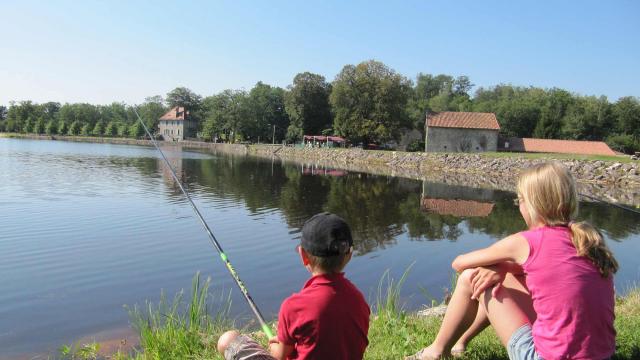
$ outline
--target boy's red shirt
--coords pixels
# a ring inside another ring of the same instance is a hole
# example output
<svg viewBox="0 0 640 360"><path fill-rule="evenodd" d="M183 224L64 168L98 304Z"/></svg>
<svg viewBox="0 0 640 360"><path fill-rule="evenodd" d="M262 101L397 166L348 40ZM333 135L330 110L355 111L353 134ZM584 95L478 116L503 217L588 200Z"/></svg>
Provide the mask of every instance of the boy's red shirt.
<svg viewBox="0 0 640 360"><path fill-rule="evenodd" d="M294 350L286 359L318 359L353 360L362 359L363 355L368 344L368 334L370 310L361 292L348 280L344 277L344 273L317 275L308 280L301 291L292 295L282 303L279 314L278 331L278 341L294 346Z"/></svg>

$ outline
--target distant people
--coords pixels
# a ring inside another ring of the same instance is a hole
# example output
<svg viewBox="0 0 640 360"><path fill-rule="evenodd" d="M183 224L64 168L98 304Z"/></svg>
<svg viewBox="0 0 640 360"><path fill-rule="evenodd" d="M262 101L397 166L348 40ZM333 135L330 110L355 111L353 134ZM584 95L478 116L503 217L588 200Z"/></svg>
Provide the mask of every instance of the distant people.
<svg viewBox="0 0 640 360"><path fill-rule="evenodd" d="M471 339L490 324L507 350L510 359L607 359L614 354L615 348L613 275L619 267L599 231L586 222L574 222L578 207L577 193L574 180L568 170L558 163L544 163L525 170L520 176L517 187L519 209L529 229L507 237L486 248L458 256L451 266L461 273L438 334L433 343L408 359L438 359L452 355L462 355Z"/></svg>
<svg viewBox="0 0 640 360"><path fill-rule="evenodd" d="M350 228L344 220L334 214L320 213L306 221L302 230L301 243L296 248L303 266L311 273L311 277L299 293L294 293L282 303L279 314L277 335L269 340L269 351L265 350L253 339L234 330L223 333L218 342L218 350L227 360L274 359L312 359L353 360L362 359L368 343L368 333L370 310L362 294L344 275L342 271L352 257L353 245Z"/></svg>

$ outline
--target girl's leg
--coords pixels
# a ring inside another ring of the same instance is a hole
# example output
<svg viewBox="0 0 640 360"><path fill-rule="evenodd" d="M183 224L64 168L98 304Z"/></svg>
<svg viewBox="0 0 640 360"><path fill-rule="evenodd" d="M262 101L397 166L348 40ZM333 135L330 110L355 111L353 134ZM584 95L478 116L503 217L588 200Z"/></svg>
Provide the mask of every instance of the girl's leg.
<svg viewBox="0 0 640 360"><path fill-rule="evenodd" d="M437 336L432 344L420 352L420 359L438 359L444 355L448 355L454 343L459 339L464 340L463 335L468 341L482 330L486 323L485 315L495 329L502 342L506 346L513 332L526 323L533 323L535 316L530 295L524 284L524 277L516 277L511 274L507 274L495 299L491 294L492 289L488 289L485 293L483 299L482 311L480 311L478 301L471 299L472 291L470 277L471 271L467 270L460 275L453 295Z"/></svg>
<svg viewBox="0 0 640 360"><path fill-rule="evenodd" d="M469 327L457 341L451 350L452 355L456 356L461 355L465 351L466 347L471 340L488 326L490 325L487 314L482 306L479 306L474 320L470 327Z"/></svg>
<svg viewBox="0 0 640 360"><path fill-rule="evenodd" d="M524 276L518 276L508 275L509 279L506 279L502 286L506 289L501 289L509 292L513 300L517 303L519 308L523 311L528 320L532 324L535 320L536 316L532 306L530 294L525 285ZM480 306L475 319L473 323L454 345L452 349L452 353L462 353L470 341L490 324L489 318L484 306ZM499 292L497 295L502 296ZM507 333L510 331L507 329Z"/></svg>
<svg viewBox="0 0 640 360"><path fill-rule="evenodd" d="M459 275L455 290L449 303L442 324L434 342L420 353L421 359L437 359L444 355L448 355L453 345L460 337L472 324L476 318L479 306L478 300L471 299L472 292L471 283L471 270L465 270Z"/></svg>
<svg viewBox="0 0 640 360"><path fill-rule="evenodd" d="M532 325L536 318L536 315L532 305L532 301L530 293L524 284L524 277L520 276L516 277L508 273L494 298L491 289L487 290L482 298L482 305L492 326L495 330L502 343L506 347L512 334L523 325L528 323Z"/></svg>

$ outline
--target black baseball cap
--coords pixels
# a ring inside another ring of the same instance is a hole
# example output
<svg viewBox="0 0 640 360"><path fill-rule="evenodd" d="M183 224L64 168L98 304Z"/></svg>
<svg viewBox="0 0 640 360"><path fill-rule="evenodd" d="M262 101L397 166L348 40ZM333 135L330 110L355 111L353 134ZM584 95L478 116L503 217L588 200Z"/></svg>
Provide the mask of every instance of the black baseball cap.
<svg viewBox="0 0 640 360"><path fill-rule="evenodd" d="M323 212L315 215L306 221L303 227L302 232L301 245L303 249L312 255L322 257L328 257L348 253L353 243L350 229L347 223L339 216L327 212Z"/></svg>

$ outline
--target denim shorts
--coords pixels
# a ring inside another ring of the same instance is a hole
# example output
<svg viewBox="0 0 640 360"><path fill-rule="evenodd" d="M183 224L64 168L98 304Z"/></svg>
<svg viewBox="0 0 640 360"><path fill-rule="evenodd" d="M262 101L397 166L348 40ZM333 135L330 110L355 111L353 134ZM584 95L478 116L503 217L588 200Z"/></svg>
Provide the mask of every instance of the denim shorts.
<svg viewBox="0 0 640 360"><path fill-rule="evenodd" d="M510 360L543 360L541 356L536 352L533 340L531 324L524 324L513 333L508 342L507 350Z"/></svg>

